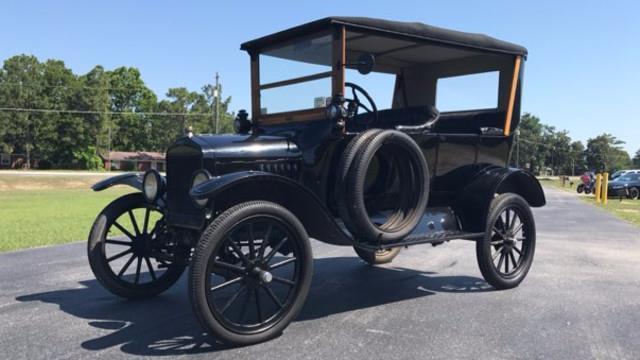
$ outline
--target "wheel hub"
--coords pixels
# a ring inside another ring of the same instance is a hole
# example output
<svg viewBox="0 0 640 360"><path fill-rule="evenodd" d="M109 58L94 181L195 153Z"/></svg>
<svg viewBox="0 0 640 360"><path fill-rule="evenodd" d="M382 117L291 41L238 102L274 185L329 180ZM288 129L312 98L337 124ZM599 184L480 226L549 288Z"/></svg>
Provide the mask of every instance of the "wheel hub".
<svg viewBox="0 0 640 360"><path fill-rule="evenodd" d="M146 234L140 234L133 239L132 245L133 253L137 256L146 257L150 254L151 244L150 237Z"/></svg>
<svg viewBox="0 0 640 360"><path fill-rule="evenodd" d="M273 280L273 275L268 271L263 269L265 266L262 264L252 264L249 273L254 279L258 279L260 282L268 284L269 283Z"/></svg>

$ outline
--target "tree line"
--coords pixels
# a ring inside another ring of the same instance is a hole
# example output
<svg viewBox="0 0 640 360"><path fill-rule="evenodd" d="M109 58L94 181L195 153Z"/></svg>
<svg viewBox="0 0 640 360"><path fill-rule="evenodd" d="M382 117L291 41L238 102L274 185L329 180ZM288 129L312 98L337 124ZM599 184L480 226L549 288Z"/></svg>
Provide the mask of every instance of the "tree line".
<svg viewBox="0 0 640 360"><path fill-rule="evenodd" d="M526 112L521 118L518 133L511 157L512 165L525 168L536 174L545 173L549 171L554 174L572 175L591 170L599 172L606 171L611 172L632 167L640 168L640 149L636 152L633 158L623 148L624 142L609 133L605 133L588 139L585 146L581 141L573 141L566 130L558 130L554 127L542 123L539 118Z"/></svg>
<svg viewBox="0 0 640 360"><path fill-rule="evenodd" d="M0 72L0 152L25 154L29 164L38 159L40 167L97 169L103 166L98 155L110 150L125 151L163 151L190 126L195 133L213 133L215 129L213 110L218 97L214 97L214 85L206 84L198 91L190 91L183 87L169 89L162 100L146 86L138 69L133 67L120 67L109 71L98 65L85 74L76 75L59 60L39 61L35 56L19 55L5 60ZM521 118L516 144L512 153L512 164L529 170L537 174L550 171L554 174L576 174L585 170L608 171L632 167L640 168L640 150L632 158L622 148L623 142L612 135L605 133L587 140L586 144L571 139L568 132L542 123L538 117L526 112ZM232 97L225 97L219 104L220 133L232 132L233 113L228 110Z"/></svg>
<svg viewBox="0 0 640 360"><path fill-rule="evenodd" d="M75 74L60 60L39 61L36 57L28 55L18 55L5 60L0 72L0 152L25 154L28 165L38 160L41 167L97 169L101 167L101 161L98 155L109 151L163 151L190 126L195 133L210 133L215 132L214 109L218 100L219 128L221 132L231 132L234 115L228 110L232 97L214 97L214 85L206 84L198 91L190 91L183 87L172 88L167 91L165 99L159 100L157 95L145 85L139 70L134 67L120 67L109 71L98 65L85 74Z"/></svg>

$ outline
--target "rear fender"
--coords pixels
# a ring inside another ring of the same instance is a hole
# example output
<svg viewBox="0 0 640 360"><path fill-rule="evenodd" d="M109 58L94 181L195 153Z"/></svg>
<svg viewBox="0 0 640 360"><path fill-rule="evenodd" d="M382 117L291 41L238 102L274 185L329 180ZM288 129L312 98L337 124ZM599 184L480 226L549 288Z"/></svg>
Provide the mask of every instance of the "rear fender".
<svg viewBox="0 0 640 360"><path fill-rule="evenodd" d="M96 183L90 187L95 191L101 191L111 187L115 185L127 185L132 187L142 192L142 174L136 173L126 173L107 178Z"/></svg>
<svg viewBox="0 0 640 360"><path fill-rule="evenodd" d="M244 171L214 177L192 189L190 194L195 200L210 199L208 207L217 214L237 204L249 201L258 200L270 201L281 205L289 210L302 222L310 237L328 243L336 245L353 245L353 239L342 230L328 210L315 194L298 182L283 176L265 172L253 171Z"/></svg>
<svg viewBox="0 0 640 360"><path fill-rule="evenodd" d="M498 167L490 167L482 170L457 196L453 205L453 209L459 217L464 231L479 232L485 231L487 216L491 202L496 195L504 193L515 193L523 197L531 207L543 207L546 203L544 192L538 180L530 173L522 169Z"/></svg>

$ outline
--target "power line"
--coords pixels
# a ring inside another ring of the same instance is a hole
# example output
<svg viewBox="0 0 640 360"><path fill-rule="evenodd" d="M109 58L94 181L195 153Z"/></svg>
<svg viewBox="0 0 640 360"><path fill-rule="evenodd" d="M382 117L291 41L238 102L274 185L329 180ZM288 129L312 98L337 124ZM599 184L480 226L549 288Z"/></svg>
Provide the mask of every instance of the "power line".
<svg viewBox="0 0 640 360"><path fill-rule="evenodd" d="M0 108L0 111L13 112L49 113L72 114L81 114L104 115L138 115L161 116L209 116L212 114L206 113L178 113L156 112L125 112L103 111L79 110L68 110L46 109L39 109L17 108Z"/></svg>
<svg viewBox="0 0 640 360"><path fill-rule="evenodd" d="M17 83L0 83L0 86L11 87L21 87L44 88L57 88L78 89L82 88L83 89L109 90L140 90L145 89L152 90L144 85L140 86L124 87L103 87L84 85L53 85L39 84Z"/></svg>
<svg viewBox="0 0 640 360"><path fill-rule="evenodd" d="M107 91L112 90L125 91L144 90L148 90L153 92L154 91L145 85L125 87L107 87L84 85L51 85L39 84L17 83L0 83L0 87L20 87L43 88L61 88L74 90L79 89L84 89L105 90ZM205 87L209 84L206 84L202 87Z"/></svg>

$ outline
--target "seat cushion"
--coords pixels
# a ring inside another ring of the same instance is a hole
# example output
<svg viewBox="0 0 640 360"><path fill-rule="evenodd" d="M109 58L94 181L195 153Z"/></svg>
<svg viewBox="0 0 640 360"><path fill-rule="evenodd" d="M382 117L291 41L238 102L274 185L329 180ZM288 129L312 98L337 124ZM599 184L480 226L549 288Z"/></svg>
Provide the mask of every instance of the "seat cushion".
<svg viewBox="0 0 640 360"><path fill-rule="evenodd" d="M419 106L415 107L382 110L378 111L378 121L373 124L373 117L371 113L365 113L355 116L352 122L357 126L364 126L380 128L394 128L399 125L405 125L412 126L421 125L430 120L434 119L437 115L437 110L432 106Z"/></svg>

